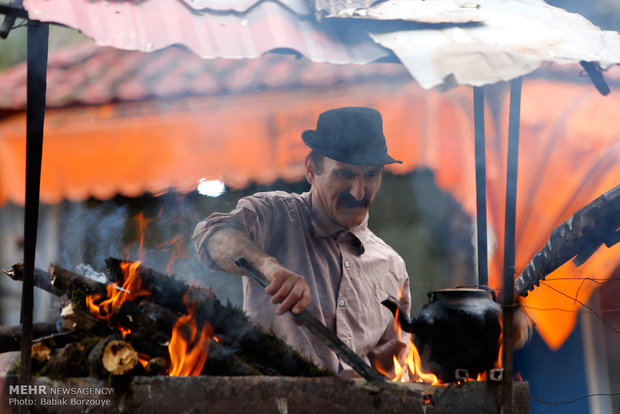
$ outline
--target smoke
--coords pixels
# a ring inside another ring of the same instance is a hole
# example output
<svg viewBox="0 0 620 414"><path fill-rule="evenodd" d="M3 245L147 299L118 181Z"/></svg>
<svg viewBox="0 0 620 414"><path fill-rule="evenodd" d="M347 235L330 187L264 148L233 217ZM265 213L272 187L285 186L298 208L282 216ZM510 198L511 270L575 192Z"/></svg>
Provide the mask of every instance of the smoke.
<svg viewBox="0 0 620 414"><path fill-rule="evenodd" d="M133 261L140 260L144 266L192 284L210 286L219 298L240 306L242 302L242 292L240 278L226 274L217 274L208 270L199 261L191 238L195 225L213 210L227 210L219 207L221 200L209 198L207 210L200 212L204 206L196 200L204 202L207 198L179 194L174 191L155 196L146 196L135 199L118 198L104 201L91 200L80 203L63 203L58 216L58 229L55 235L40 241L40 246L56 243L56 254L50 254L48 263L54 263L83 275L105 282L105 260L110 257Z"/></svg>
<svg viewBox="0 0 620 414"><path fill-rule="evenodd" d="M81 203L65 203L60 218L57 263L66 268L76 270L76 266L81 263L89 264L96 271L102 271L105 266L105 258L112 256L118 257L121 253L124 243L123 239L129 218L128 206L124 205L118 205L112 201L106 201L92 207L89 202Z"/></svg>

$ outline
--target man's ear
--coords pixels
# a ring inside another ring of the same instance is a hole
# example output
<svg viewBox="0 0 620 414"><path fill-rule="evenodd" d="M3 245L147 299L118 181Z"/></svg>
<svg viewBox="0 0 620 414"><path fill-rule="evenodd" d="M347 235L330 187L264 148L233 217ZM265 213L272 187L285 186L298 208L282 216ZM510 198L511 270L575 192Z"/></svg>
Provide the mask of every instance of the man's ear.
<svg viewBox="0 0 620 414"><path fill-rule="evenodd" d="M309 159L311 158L306 156L304 164L305 168L305 175L308 182L308 183L312 185L315 175L315 171L313 162Z"/></svg>

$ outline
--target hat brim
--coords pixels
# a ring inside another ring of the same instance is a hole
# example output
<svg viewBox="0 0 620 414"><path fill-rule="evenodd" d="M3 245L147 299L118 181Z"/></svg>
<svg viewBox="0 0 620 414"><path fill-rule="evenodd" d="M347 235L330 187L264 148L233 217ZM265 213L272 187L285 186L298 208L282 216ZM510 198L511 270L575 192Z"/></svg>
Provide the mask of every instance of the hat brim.
<svg viewBox="0 0 620 414"><path fill-rule="evenodd" d="M312 149L327 157L338 161L356 165L371 165L376 166L397 163L402 164L402 161L394 159L394 158L387 154L375 154L365 157L354 157L355 154L351 152L343 153L332 147L323 147L316 142L316 130L304 130L301 135L303 142Z"/></svg>

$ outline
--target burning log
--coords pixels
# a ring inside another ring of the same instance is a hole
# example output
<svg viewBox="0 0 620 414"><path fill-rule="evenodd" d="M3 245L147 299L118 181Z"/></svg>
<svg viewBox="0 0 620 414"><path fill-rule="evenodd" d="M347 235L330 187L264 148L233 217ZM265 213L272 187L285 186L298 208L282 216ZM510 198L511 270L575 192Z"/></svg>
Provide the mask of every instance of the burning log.
<svg viewBox="0 0 620 414"><path fill-rule="evenodd" d="M56 265L51 265L48 273L35 268L35 286L59 296L62 304L61 319L62 338L52 336L42 346L38 365L40 374L54 376L83 376L92 375L102 378L121 375L129 365L133 365L127 372L150 375L166 374L175 375L253 375L324 376L329 374L302 357L283 341L251 322L242 311L230 305L223 306L209 287L189 286L184 282L142 266L137 262L128 262L111 258L106 261L113 283L106 285ZM105 345L96 345L103 336L109 342L117 338L112 356L117 359L111 369L104 364ZM21 280L21 265L17 264L10 272L4 272L15 280ZM178 370L179 360L184 363L192 358L197 362L194 368ZM171 346L174 341L182 345L175 348ZM189 358L184 352L196 354Z"/></svg>
<svg viewBox="0 0 620 414"><path fill-rule="evenodd" d="M167 347L174 323L168 328L161 329L158 325L157 319L153 319L150 315L138 307L134 302L126 301L121 306L116 308L113 313L112 320L130 331L126 337L134 344L137 349L151 357L161 357L165 359L167 365L169 360ZM166 315L167 323L173 319L179 319L176 315L169 313ZM160 315L166 313L160 309Z"/></svg>
<svg viewBox="0 0 620 414"><path fill-rule="evenodd" d="M0 353L16 351L21 350L22 330L22 325L14 325L12 326L0 326ZM55 323L34 323L33 326L32 336L34 339L49 335L58 332L58 330Z"/></svg>
<svg viewBox="0 0 620 414"><path fill-rule="evenodd" d="M234 343L234 347L238 348L238 353L250 361L259 372L291 376L301 375L306 376L328 375L325 371L320 370L312 363L302 357L279 338L272 334L266 332L259 326L249 321L246 315L241 311L230 306L223 306L211 289L198 286L190 286L182 281L143 266L137 266L136 275L142 280L141 287L152 292L149 309L156 312L162 308L169 309L177 313L185 314L188 310L187 302L195 303L197 307L197 319L207 321L213 328L215 333L223 336ZM123 275L122 266L126 267L128 262L113 258L107 258L106 263L110 273L110 280L122 281ZM165 317L159 319L161 323L165 323ZM144 299L141 304L148 302Z"/></svg>
<svg viewBox="0 0 620 414"><path fill-rule="evenodd" d="M182 314L188 310L183 303L183 297L191 288L184 282L175 278L158 272L152 269L140 265L135 267L135 275L140 281L140 287L145 290L151 293L150 300L177 313ZM125 281L127 277L125 269L138 262L130 262L114 258L109 258L105 260L109 274L109 280L120 285ZM198 289L198 287L191 287L193 289Z"/></svg>
<svg viewBox="0 0 620 414"><path fill-rule="evenodd" d="M98 319L88 312L79 309L75 304L71 302L63 306L61 313L61 328L64 330L78 330L86 334L104 336L111 335L115 330L104 321Z"/></svg>

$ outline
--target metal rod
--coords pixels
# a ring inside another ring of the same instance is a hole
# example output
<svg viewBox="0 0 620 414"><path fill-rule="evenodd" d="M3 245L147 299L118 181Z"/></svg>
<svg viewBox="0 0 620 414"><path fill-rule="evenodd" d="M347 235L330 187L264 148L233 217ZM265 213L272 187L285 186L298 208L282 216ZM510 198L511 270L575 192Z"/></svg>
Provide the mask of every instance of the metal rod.
<svg viewBox="0 0 620 414"><path fill-rule="evenodd" d="M29 20L27 31L27 98L26 167L25 209L24 232L24 258L21 306L22 339L20 380L22 384L30 382L31 370L31 352L34 296L33 291L33 280L38 220L41 167L46 85L49 27L47 23Z"/></svg>
<svg viewBox="0 0 620 414"><path fill-rule="evenodd" d="M507 162L506 191L504 249L503 282L502 300L503 308L503 333L502 337L503 345L502 365L504 369L504 376L502 406L502 414L511 414L513 405L512 391L513 385L513 362L514 340L513 322L515 309L514 304L515 297L514 292L515 260L515 233L516 211L518 159L519 141L519 131L521 96L522 79L511 80L510 91L510 99Z"/></svg>
<svg viewBox="0 0 620 414"><path fill-rule="evenodd" d="M475 150L476 184L476 209L477 231L478 285L488 285L487 232L486 197L486 167L485 144L484 94L484 87L474 87L473 93L474 103Z"/></svg>

